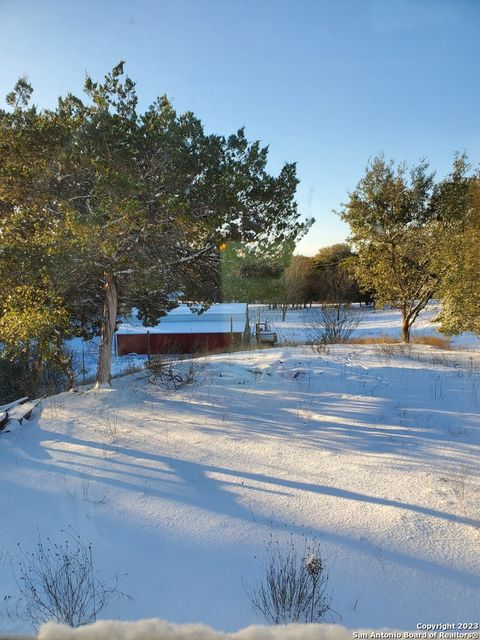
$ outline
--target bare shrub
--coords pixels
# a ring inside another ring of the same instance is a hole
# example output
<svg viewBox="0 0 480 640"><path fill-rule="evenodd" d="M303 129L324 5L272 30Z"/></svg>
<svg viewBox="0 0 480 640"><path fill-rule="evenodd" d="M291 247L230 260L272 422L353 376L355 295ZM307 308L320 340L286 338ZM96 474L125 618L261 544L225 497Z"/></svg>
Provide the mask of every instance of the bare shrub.
<svg viewBox="0 0 480 640"><path fill-rule="evenodd" d="M390 343L380 343L380 352L389 355L398 355L404 357L408 357L412 354L412 349L411 345L403 342L394 342Z"/></svg>
<svg viewBox="0 0 480 640"><path fill-rule="evenodd" d="M54 361L48 361L44 364L41 378L38 393L43 393L47 395L53 395L72 388L75 380L74 361L74 354L72 350L64 347L58 353Z"/></svg>
<svg viewBox="0 0 480 640"><path fill-rule="evenodd" d="M452 437L457 438L468 436L468 428L462 425L454 425L450 424L448 427L448 432Z"/></svg>
<svg viewBox="0 0 480 640"><path fill-rule="evenodd" d="M96 420L96 424L105 445L109 445L117 443L119 431L120 422L117 409L112 407L98 414Z"/></svg>
<svg viewBox="0 0 480 640"><path fill-rule="evenodd" d="M108 504L109 500L106 494L100 496L96 496L94 491L92 490L91 477L85 473L81 475L81 482L78 484L71 487L66 484L65 478L62 480L64 481L65 493L75 502L83 501L84 502L95 506Z"/></svg>
<svg viewBox="0 0 480 640"><path fill-rule="evenodd" d="M313 344L321 347L327 344L344 343L348 341L358 326L362 319L362 314L357 310L343 306L334 306L330 307L326 307L318 311L314 318L310 317L308 321L309 332L312 337Z"/></svg>
<svg viewBox="0 0 480 640"><path fill-rule="evenodd" d="M379 343L378 348L378 352L380 356L384 361L386 366L390 367L393 358L396 357L407 358L411 358L412 346L409 344L402 342L392 342L390 343Z"/></svg>
<svg viewBox="0 0 480 640"><path fill-rule="evenodd" d="M152 358L147 366L147 378L151 383L159 386L164 389L172 390L176 391L188 385L194 384L198 380L198 376L205 367L207 363L194 359L173 361L170 359L164 359L160 355Z"/></svg>
<svg viewBox="0 0 480 640"><path fill-rule="evenodd" d="M254 609L263 615L267 622L275 624L286 624L296 622L312 623L322 621L333 621L340 616L331 607L332 597L326 592L329 575L317 541L309 542L304 540L304 547L300 553L292 536L287 545L282 547L278 541L271 540L267 546L266 559L263 576L257 589L248 593Z"/></svg>
<svg viewBox="0 0 480 640"><path fill-rule="evenodd" d="M75 627L94 622L99 614L113 598L125 596L118 588L119 582L119 575L107 581L102 581L94 567L91 543L86 544L82 542L79 536L67 531L62 531L67 537L63 544L52 543L48 537L45 544L40 537L34 551L25 551L18 545L23 558L18 564L18 571L15 575L20 594L20 604L18 610L22 617L37 626L48 621L57 621Z"/></svg>
<svg viewBox="0 0 480 640"><path fill-rule="evenodd" d="M145 367L145 365L139 366L141 365L135 365L133 364L123 369L117 374L112 377L116 378L125 377L131 375L144 371Z"/></svg>

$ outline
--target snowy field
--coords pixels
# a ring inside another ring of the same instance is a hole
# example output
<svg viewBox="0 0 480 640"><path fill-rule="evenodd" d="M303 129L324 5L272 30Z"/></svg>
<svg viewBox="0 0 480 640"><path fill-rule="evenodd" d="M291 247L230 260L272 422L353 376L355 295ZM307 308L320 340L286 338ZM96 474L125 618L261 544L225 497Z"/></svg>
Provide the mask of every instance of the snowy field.
<svg viewBox="0 0 480 640"><path fill-rule="evenodd" d="M317 323L319 307L288 311L284 322L280 310L270 310L264 305L249 305L249 315L251 330L254 334L255 323L267 320L271 329L277 333L280 345L304 344L312 340L319 332L314 327ZM358 314L359 323L351 338L390 336L394 338L400 338L401 317L399 310L376 310L364 307L355 307L354 312ZM77 379L80 383L91 379L95 374L98 355L98 338L87 342L80 339L67 340L67 347L73 351ZM445 337L437 331L439 326L432 321L439 311L437 304L432 304L422 312L413 327L412 337L427 336ZM146 356L134 355L118 357L113 350L112 369L114 375L119 375L126 371L144 367L146 360ZM480 351L480 338L470 334L463 334L450 340L453 347Z"/></svg>
<svg viewBox="0 0 480 640"><path fill-rule="evenodd" d="M280 344L306 344L318 335L318 318L322 308L315 305L311 308L287 311L285 321L282 321L282 315L281 310L270 310L264 305L249 305L250 321L253 329L255 322L267 321L272 329L277 332ZM378 310L369 307L354 305L351 310L353 315L358 318L358 325L354 330L351 337L355 339L386 337L400 339L401 333L401 314L399 310L386 308ZM430 336L445 338L438 330L439 325L433 321L440 311L440 305L431 302L420 314L412 328L412 338ZM465 334L451 338L452 347L480 350L480 338L471 334Z"/></svg>
<svg viewBox="0 0 480 640"><path fill-rule="evenodd" d="M40 535L62 543L61 529L71 527L86 541L91 541L97 569L103 576L122 575L120 588L131 597L113 601L101 616L125 620L158 617L175 622L201 622L228 632L265 621L253 611L247 591L258 584L269 539L285 544L292 534L301 547L304 536L318 540L330 572L329 590L341 624L349 628L374 627L414 629L419 622L478 622L480 595L480 474L478 460L480 437L480 364L473 352L435 350L429 347L338 345L320 354L303 345L212 356L195 361L197 382L176 392L164 390L146 380L143 372L115 379L113 389L60 394L46 399L34 419L0 436L2 535L0 541L0 594L15 596L17 589L12 572L19 560L18 542L26 550L33 549ZM0 618L0 630L21 632L30 628L11 611Z"/></svg>

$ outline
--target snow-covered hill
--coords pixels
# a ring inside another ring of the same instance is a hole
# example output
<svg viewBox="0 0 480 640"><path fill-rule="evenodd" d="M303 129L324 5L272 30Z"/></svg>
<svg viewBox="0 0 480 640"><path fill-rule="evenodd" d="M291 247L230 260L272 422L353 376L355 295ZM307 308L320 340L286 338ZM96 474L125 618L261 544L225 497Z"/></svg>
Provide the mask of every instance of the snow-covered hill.
<svg viewBox="0 0 480 640"><path fill-rule="evenodd" d="M33 548L39 536L61 542L68 526L92 544L96 567L104 577L124 574L120 587L132 598L113 601L103 615L127 620L156 616L176 622L202 622L227 631L263 621L252 609L247 592L259 582L266 546L271 537L283 544L292 535L301 542L304 536L317 538L329 567L332 604L347 628L383 627L414 629L417 623L472 621L480 603L480 477L478 459L480 436L479 362L464 352L439 352L427 347L341 345L320 354L306 347L279 348L213 356L197 360L197 382L178 391L166 391L146 380L144 373L115 379L113 389L62 394L45 399L42 409L31 421L0 435L1 494L0 596L18 593L12 571L19 559L18 541L25 550ZM12 615L0 617L0 629L20 631L29 627Z"/></svg>

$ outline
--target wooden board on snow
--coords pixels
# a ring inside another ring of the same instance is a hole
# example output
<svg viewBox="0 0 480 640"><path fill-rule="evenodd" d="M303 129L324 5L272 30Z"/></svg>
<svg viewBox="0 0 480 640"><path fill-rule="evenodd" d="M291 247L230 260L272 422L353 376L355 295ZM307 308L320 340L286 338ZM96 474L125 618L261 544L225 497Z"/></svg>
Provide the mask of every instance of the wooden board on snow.
<svg viewBox="0 0 480 640"><path fill-rule="evenodd" d="M19 423L21 423L23 419L29 419L31 415L34 408L39 405L45 396L41 398L15 405L12 409L7 412L8 416L8 422L14 419L18 420Z"/></svg>
<svg viewBox="0 0 480 640"><path fill-rule="evenodd" d="M14 401L0 406L0 413L5 411L7 412L12 408L20 404L22 404L29 400L29 397L26 396L18 399Z"/></svg>

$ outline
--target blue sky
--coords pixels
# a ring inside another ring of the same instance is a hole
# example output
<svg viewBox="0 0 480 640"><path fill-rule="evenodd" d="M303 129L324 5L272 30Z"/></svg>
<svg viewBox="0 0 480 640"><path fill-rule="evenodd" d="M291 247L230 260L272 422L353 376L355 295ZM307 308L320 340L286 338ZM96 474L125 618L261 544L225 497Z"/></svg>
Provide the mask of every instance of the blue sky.
<svg viewBox="0 0 480 640"><path fill-rule="evenodd" d="M270 170L275 173L285 161L297 161L300 180L297 200L301 214L318 220L297 250L311 256L319 247L341 241L348 235L348 229L333 213L361 177L369 158L381 151L389 158L414 162L425 156L440 177L449 171L454 151L466 151L475 165L480 160L480 0L0 0L0 97L6 96L19 76L27 75L35 90L34 101L40 106L53 106L58 95L71 91L81 93L85 72L98 79L121 59L127 60L127 72L136 82L142 108L160 94L168 94L178 111L193 110L210 132L229 134L244 124L249 137L270 145Z"/></svg>

